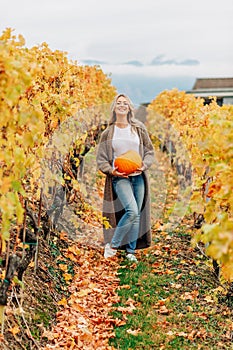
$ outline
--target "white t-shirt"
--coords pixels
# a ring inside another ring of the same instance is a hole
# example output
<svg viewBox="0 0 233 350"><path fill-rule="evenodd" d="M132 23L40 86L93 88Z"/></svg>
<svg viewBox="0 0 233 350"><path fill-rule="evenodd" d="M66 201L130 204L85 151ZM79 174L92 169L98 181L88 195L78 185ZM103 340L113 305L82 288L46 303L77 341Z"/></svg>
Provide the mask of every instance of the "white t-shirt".
<svg viewBox="0 0 233 350"><path fill-rule="evenodd" d="M114 163L115 158L126 152L130 150L134 150L139 153L139 144L140 142L139 137L136 131L132 131L131 129L131 125L129 125L125 128L120 128L115 125L114 130L112 142L113 152L113 165Z"/></svg>

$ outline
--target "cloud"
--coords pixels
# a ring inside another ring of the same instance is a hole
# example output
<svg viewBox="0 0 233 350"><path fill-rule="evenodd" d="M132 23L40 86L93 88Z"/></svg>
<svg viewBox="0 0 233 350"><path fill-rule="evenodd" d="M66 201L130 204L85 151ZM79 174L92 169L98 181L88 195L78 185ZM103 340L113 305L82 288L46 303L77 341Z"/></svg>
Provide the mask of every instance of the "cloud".
<svg viewBox="0 0 233 350"><path fill-rule="evenodd" d="M2 1L0 15L0 31L8 27L16 28L16 33L21 33L25 37L27 46L35 45L45 41L51 48L66 51L71 59L79 61L89 59L93 60L89 64L109 64L122 65L126 68L134 67L139 69L149 65L156 67L189 67L198 68L199 62L208 64L215 60L217 70L219 64L232 64L233 56L233 51L230 44L233 27L232 15L233 5L233 0L222 0L221 5L222 16L220 16L218 6L213 6L213 0L198 0L191 2L184 0L173 1L167 0L139 0L131 1L119 0L115 5L106 0L101 0L97 2L93 0L68 0L68 6L65 0L42 0L38 2L27 0ZM158 54L163 52L166 56Z"/></svg>

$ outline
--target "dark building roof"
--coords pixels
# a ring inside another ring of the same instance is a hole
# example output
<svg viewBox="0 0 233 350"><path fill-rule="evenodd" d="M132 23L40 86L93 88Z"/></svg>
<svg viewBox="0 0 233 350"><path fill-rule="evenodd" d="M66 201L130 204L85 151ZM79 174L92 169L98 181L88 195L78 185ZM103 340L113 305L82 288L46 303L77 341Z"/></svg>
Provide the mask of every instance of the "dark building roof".
<svg viewBox="0 0 233 350"><path fill-rule="evenodd" d="M229 88L233 88L233 78L198 78L195 83L193 87L193 90L206 89L220 89L224 88L225 89Z"/></svg>

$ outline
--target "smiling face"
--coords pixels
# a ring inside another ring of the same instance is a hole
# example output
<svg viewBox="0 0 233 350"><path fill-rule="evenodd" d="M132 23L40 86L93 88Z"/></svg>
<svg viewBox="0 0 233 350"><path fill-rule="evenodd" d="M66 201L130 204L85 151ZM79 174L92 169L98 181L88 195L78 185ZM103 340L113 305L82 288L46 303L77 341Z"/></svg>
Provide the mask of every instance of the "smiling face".
<svg viewBox="0 0 233 350"><path fill-rule="evenodd" d="M117 116L127 116L128 113L130 109L129 108L129 101L123 96L119 96L119 97L116 102L115 107L115 109L114 109Z"/></svg>

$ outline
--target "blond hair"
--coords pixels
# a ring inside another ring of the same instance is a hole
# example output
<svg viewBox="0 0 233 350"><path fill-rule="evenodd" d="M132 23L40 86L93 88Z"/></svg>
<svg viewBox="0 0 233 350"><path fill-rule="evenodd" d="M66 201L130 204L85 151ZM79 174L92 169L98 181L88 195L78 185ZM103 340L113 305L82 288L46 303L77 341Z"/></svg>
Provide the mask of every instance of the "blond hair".
<svg viewBox="0 0 233 350"><path fill-rule="evenodd" d="M109 125L111 125L115 123L116 121L116 116L115 109L117 101L119 97L123 97L127 100L129 108L129 111L127 115L127 120L129 124L133 127L137 124L134 114L134 106L132 102L128 96L123 93L119 93L114 99L111 105L111 116L109 121Z"/></svg>

